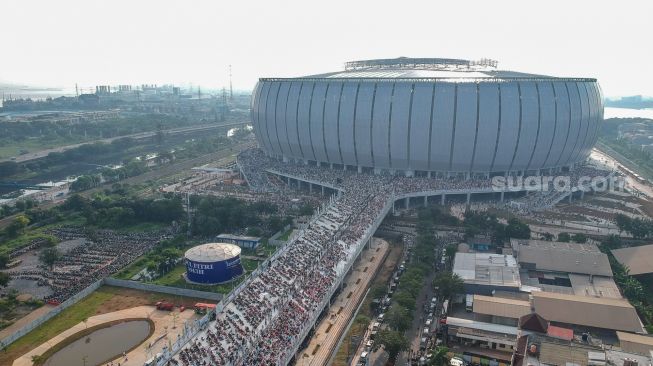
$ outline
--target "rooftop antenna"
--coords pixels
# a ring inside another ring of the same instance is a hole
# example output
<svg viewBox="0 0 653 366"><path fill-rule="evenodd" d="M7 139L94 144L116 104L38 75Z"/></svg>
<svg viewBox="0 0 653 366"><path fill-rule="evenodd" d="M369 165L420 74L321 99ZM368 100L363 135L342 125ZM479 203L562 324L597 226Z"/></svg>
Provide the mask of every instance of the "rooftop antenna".
<svg viewBox="0 0 653 366"><path fill-rule="evenodd" d="M198 84L198 100L201 100L201 88Z"/></svg>
<svg viewBox="0 0 653 366"><path fill-rule="evenodd" d="M232 76L232 68L230 64L229 67L229 73L230 91L230 100L233 100L233 93Z"/></svg>
<svg viewBox="0 0 653 366"><path fill-rule="evenodd" d="M75 87L76 93L76 97L80 96L79 95L79 92L78 85L76 82Z"/></svg>

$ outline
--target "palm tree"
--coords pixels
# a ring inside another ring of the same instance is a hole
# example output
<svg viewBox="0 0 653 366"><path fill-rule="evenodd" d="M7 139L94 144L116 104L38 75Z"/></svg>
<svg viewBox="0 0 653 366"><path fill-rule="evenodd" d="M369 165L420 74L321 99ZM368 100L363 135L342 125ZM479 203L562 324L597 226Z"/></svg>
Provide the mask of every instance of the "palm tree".
<svg viewBox="0 0 653 366"><path fill-rule="evenodd" d="M436 351L432 355L429 361L429 365L432 366L442 366L446 365L447 358L447 354L450 350L446 347L441 346L443 347L437 347Z"/></svg>

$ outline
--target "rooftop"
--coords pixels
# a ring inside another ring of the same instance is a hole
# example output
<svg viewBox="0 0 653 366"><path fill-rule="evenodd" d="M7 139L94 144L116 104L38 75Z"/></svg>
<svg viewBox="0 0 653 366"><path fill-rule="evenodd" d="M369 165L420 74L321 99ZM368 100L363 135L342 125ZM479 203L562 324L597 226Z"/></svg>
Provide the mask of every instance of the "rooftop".
<svg viewBox="0 0 653 366"><path fill-rule="evenodd" d="M196 246L190 249L185 252L185 258L192 261L201 262L213 262L231 259L241 254L241 248L233 244L223 243L208 243L206 244Z"/></svg>
<svg viewBox="0 0 653 366"><path fill-rule="evenodd" d="M557 78L549 76L496 69L499 62L490 59L472 60L437 58L416 58L398 57L400 58L353 61L345 63L345 71L339 71L288 79L330 79L334 78L347 79L449 79L454 82L461 79L475 79L479 81L522 80L549 80L554 79L576 81L586 81L593 82L597 79L583 78ZM277 78L262 78L262 80L285 80Z"/></svg>
<svg viewBox="0 0 653 366"><path fill-rule="evenodd" d="M636 332L642 332L643 328L640 320L633 306L627 301L622 299L602 298L543 292L533 292L533 306L536 312L546 319L554 322L606 329Z"/></svg>
<svg viewBox="0 0 653 366"><path fill-rule="evenodd" d="M642 245L644 246L631 247L612 250L612 253L618 262L629 269L629 275L637 275L651 273L653 272L653 245Z"/></svg>
<svg viewBox="0 0 653 366"><path fill-rule="evenodd" d="M518 240L512 239L511 244L514 252L520 264L521 268L543 271L548 271L568 273L574 273L612 277L612 271L607 255L601 252L595 244L588 244L552 242L534 240Z"/></svg>
<svg viewBox="0 0 653 366"><path fill-rule="evenodd" d="M516 260L513 256L487 253L456 253L454 261L454 265L453 272L459 275L465 283L490 285L520 287L520 281Z"/></svg>
<svg viewBox="0 0 653 366"><path fill-rule="evenodd" d="M517 319L532 312L529 301L505 298L489 296L474 295L473 306L473 311L474 313L512 318Z"/></svg>

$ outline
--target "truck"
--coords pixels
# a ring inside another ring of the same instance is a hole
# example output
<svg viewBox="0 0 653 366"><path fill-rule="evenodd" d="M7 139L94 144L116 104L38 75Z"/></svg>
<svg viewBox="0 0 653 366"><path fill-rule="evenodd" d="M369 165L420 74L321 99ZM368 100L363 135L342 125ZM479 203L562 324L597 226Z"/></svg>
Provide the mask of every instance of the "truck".
<svg viewBox="0 0 653 366"><path fill-rule="evenodd" d="M202 315L206 314L209 311L215 309L216 305L215 304L201 303L196 303L194 306L195 313Z"/></svg>
<svg viewBox="0 0 653 366"><path fill-rule="evenodd" d="M155 304L157 310L172 311L174 308L174 304L171 303L166 301L160 301Z"/></svg>

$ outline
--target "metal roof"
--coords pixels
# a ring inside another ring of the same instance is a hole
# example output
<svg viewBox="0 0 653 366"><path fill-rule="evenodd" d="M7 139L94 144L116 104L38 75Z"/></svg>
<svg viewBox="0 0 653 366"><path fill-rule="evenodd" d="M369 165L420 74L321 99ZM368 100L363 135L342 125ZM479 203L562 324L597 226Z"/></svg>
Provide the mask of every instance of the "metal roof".
<svg viewBox="0 0 653 366"><path fill-rule="evenodd" d="M231 259L241 254L241 248L233 244L223 243L208 243L194 247L186 251L185 258L188 260L196 262L213 262Z"/></svg>
<svg viewBox="0 0 653 366"><path fill-rule="evenodd" d="M525 241L511 241L514 253L515 253L522 268L527 264L533 264L536 270L569 273L576 273L612 277L612 272L609 260L606 254L600 252L596 245L590 244L565 243L529 240Z"/></svg>
<svg viewBox="0 0 653 366"><path fill-rule="evenodd" d="M645 245L641 246L616 249L611 251L617 261L624 266L628 268L630 275L636 275L649 273L653 273L653 245Z"/></svg>
<svg viewBox="0 0 653 366"><path fill-rule="evenodd" d="M459 275L465 283L469 283L501 286L511 286L520 287L520 277L515 258L513 256L487 253L456 253L454 261L454 267L453 272Z"/></svg>
<svg viewBox="0 0 653 366"><path fill-rule="evenodd" d="M476 313L517 319L527 314L531 313L530 301L479 295L474 295L473 306L473 312Z"/></svg>
<svg viewBox="0 0 653 366"><path fill-rule="evenodd" d="M633 306L627 301L622 299L602 298L543 292L532 292L533 306L536 312L546 319L551 321L568 324L572 324L605 329L639 332L643 332L643 326Z"/></svg>

